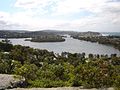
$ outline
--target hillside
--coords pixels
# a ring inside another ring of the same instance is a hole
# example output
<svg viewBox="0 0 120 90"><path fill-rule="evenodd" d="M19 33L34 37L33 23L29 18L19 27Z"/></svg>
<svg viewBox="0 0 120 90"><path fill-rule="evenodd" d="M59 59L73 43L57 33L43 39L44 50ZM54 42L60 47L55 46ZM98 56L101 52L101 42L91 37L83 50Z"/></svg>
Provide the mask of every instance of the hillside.
<svg viewBox="0 0 120 90"><path fill-rule="evenodd" d="M0 42L0 73L3 74L10 74L19 75L25 78L25 82L23 83L26 83L25 87L23 84L19 87L23 88L27 87L28 88L46 88L69 87L74 87L92 88L108 88L113 87L120 88L120 57L116 57L118 56L115 54L111 54L111 56L105 55L99 55L89 54L88 57L85 57L86 54L81 52L82 53L76 53L62 52L61 55L57 54L53 53L55 52L50 52L46 50L34 49L26 46L16 45L15 46L11 44L7 43L4 43ZM7 45L7 49L6 47Z"/></svg>
<svg viewBox="0 0 120 90"><path fill-rule="evenodd" d="M81 32L67 31L63 31L51 30L47 30L35 31L31 31L19 30L21 31L17 30L19 31L15 30L17 31L11 30L0 30L0 38L30 38L38 36L42 36L53 35L61 35L68 34L73 36L73 35L88 36L97 36L102 35L98 32Z"/></svg>

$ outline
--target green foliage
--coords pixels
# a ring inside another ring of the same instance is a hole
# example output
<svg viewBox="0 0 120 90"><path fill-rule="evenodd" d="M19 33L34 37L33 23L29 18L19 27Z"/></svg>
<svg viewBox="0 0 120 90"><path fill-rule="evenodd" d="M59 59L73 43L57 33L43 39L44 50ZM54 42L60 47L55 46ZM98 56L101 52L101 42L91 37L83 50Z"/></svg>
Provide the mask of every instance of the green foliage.
<svg viewBox="0 0 120 90"><path fill-rule="evenodd" d="M12 47L10 51L6 53L7 52L1 51L0 54L0 73L6 74L6 73L19 75L25 78L27 83L28 83L28 87L64 87L62 86L71 87L82 86L85 88L94 88L113 87L120 88L120 57L115 56L117 55L112 55L109 57L106 55L101 55L103 56L90 54L88 58L85 58L85 53L79 54L77 53L73 54L65 52L62 53L62 55L57 55L52 52L48 52L47 50L43 50L35 49L28 47L17 45Z"/></svg>
<svg viewBox="0 0 120 90"><path fill-rule="evenodd" d="M12 50L13 46L13 45L8 43L4 43L0 42L0 51L8 52Z"/></svg>
<svg viewBox="0 0 120 90"><path fill-rule="evenodd" d="M44 86L44 88L57 87L61 87L65 86L65 82L64 82L61 80L54 81L47 79L43 79L41 80L29 81L29 82L31 86L29 87L39 87L43 88Z"/></svg>
<svg viewBox="0 0 120 90"><path fill-rule="evenodd" d="M6 73L4 74L8 73L9 66L7 62L1 61L0 62L0 73Z"/></svg>
<svg viewBox="0 0 120 90"><path fill-rule="evenodd" d="M15 74L20 75L24 77L25 77L26 81L29 80L34 80L36 77L37 66L33 64L24 64L24 65L19 68L20 67L16 67L14 70Z"/></svg>

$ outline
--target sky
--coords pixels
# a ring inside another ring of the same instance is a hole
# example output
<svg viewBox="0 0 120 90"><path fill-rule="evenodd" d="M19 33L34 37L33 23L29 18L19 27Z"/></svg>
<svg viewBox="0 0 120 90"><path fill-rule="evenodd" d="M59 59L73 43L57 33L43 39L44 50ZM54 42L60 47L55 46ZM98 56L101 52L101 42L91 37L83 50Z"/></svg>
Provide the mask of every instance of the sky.
<svg viewBox="0 0 120 90"><path fill-rule="evenodd" d="M0 30L28 30L32 31L41 30L53 30L78 31L88 31L107 32L120 32L120 0L0 0Z"/></svg>

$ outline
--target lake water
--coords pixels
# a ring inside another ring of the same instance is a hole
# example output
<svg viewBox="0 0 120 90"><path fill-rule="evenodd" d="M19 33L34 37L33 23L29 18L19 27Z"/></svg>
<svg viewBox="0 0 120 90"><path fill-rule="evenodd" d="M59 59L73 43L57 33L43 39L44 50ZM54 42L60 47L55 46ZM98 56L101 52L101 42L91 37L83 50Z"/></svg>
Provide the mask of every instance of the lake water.
<svg viewBox="0 0 120 90"><path fill-rule="evenodd" d="M21 38L23 39L10 39L12 43L12 44L17 45L19 44L25 46L29 46L34 48L43 49L47 49L48 51L52 51L56 53L58 53L61 54L59 53L66 51L64 52L76 53L80 53L85 52L87 54L91 54L89 53L96 54L108 54L108 55L116 53L119 57L120 55L120 51L116 49L111 46L104 45L96 43L93 43L85 41L75 39L68 37L65 42L48 42L40 43L36 42L24 41L26 39Z"/></svg>

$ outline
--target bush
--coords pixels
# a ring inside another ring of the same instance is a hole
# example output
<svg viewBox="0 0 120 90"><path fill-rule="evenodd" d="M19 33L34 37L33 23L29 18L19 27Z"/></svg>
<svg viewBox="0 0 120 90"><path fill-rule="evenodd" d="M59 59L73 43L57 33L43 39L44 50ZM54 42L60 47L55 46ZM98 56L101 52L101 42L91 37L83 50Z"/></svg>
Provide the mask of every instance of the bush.
<svg viewBox="0 0 120 90"><path fill-rule="evenodd" d="M41 80L29 81L30 86L28 87L39 87L44 88L57 87L61 87L65 86L65 83L64 82L60 80L56 81L54 81L47 79L43 79Z"/></svg>

